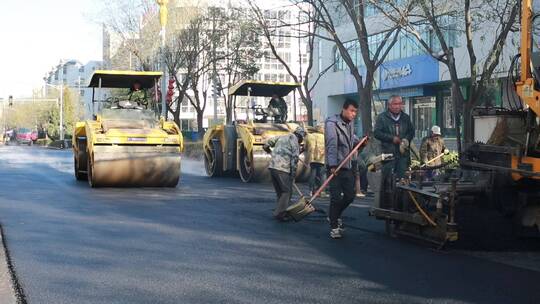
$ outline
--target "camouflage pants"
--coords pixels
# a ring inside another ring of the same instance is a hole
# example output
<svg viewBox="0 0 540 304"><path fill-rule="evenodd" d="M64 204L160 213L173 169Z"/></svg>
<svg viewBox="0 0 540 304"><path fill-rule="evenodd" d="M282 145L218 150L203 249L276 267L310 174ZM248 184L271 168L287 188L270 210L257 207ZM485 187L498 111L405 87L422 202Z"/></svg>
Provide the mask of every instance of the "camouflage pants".
<svg viewBox="0 0 540 304"><path fill-rule="evenodd" d="M289 206L290 201L292 194L292 189L293 177L288 173L281 171L273 169L269 169L271 174L272 183L274 187L276 193L277 199L276 207L273 214L275 216L280 216Z"/></svg>

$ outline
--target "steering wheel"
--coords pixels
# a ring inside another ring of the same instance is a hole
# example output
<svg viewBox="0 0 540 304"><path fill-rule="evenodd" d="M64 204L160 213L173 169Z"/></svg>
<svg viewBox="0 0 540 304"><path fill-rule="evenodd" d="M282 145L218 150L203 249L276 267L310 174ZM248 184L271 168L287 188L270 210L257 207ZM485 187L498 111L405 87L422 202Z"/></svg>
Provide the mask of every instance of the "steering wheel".
<svg viewBox="0 0 540 304"><path fill-rule="evenodd" d="M118 102L119 104L120 99L116 97L112 97L112 96L105 99L105 102L111 103L111 109L115 103L117 108L118 106L119 108Z"/></svg>
<svg viewBox="0 0 540 304"><path fill-rule="evenodd" d="M143 107L147 109L148 107L148 101L147 99L135 98L137 99L128 100L135 103L139 106L145 106Z"/></svg>

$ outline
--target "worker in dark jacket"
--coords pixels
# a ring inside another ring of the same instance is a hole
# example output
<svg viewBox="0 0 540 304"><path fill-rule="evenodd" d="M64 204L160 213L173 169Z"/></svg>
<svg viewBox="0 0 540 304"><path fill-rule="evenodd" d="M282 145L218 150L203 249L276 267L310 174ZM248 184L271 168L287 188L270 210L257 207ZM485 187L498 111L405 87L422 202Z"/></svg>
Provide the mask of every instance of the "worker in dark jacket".
<svg viewBox="0 0 540 304"><path fill-rule="evenodd" d="M380 114L376 119L374 135L381 143L381 147L382 153L392 153L394 157L394 162L389 162L385 168L387 173L392 168L397 178L404 177L405 172L410 164L410 144L414 136L414 128L408 115L402 111L403 102L401 96L393 95L388 101L388 110Z"/></svg>
<svg viewBox="0 0 540 304"><path fill-rule="evenodd" d="M328 171L328 175L333 174L339 165L353 149L359 140L354 133L354 120L357 113L358 105L355 101L347 99L344 103L341 113L327 118L325 122L325 162ZM355 179L352 164L352 160L349 160L341 169L336 177L334 177L330 183L330 195L329 218L331 229L330 234L331 238L337 239L342 237L343 229L341 218L343 212L353 201L355 197Z"/></svg>

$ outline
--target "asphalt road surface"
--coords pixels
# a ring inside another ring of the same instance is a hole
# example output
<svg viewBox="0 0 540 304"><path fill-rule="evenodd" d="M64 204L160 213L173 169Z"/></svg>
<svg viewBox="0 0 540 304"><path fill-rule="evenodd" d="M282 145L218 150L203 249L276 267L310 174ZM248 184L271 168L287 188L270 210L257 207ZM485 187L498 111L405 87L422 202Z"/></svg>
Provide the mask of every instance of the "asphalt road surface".
<svg viewBox="0 0 540 304"><path fill-rule="evenodd" d="M346 213L345 224L350 226L343 240L330 240L324 214L319 214L299 223L277 223L271 219L274 197L269 184L244 184L233 178L211 179L204 176L201 162L185 161L180 185L173 189L90 189L86 183L75 181L72 172L72 155L70 151L59 151L27 147L0 147L0 220L18 281L28 303L540 303L538 252L471 253L466 250L437 251L407 240L393 239L384 234L383 224L367 216L367 201L356 202ZM523 264L512 262L521 259L529 261ZM327 201L318 205L325 209Z"/></svg>

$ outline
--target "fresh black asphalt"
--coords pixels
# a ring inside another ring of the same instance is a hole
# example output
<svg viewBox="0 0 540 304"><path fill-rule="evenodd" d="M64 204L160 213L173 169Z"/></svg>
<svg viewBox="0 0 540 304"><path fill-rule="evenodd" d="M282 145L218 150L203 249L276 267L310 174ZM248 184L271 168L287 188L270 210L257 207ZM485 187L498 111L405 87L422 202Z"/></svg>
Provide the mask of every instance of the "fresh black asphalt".
<svg viewBox="0 0 540 304"><path fill-rule="evenodd" d="M233 178L212 179L204 176L200 162L185 161L180 185L176 188L118 189L90 189L86 183L75 181L72 172L72 152L20 147L0 147L0 220L18 280L23 289L28 303L540 303L539 272L451 251L438 251L408 241L390 238L384 234L383 224L367 216L366 202L359 201L347 210L345 221L350 226L343 240L329 240L325 214L318 214L300 223L277 223L270 218L274 197L269 184L244 184ZM319 204L325 210L327 201Z"/></svg>

